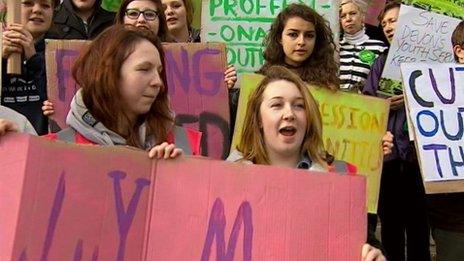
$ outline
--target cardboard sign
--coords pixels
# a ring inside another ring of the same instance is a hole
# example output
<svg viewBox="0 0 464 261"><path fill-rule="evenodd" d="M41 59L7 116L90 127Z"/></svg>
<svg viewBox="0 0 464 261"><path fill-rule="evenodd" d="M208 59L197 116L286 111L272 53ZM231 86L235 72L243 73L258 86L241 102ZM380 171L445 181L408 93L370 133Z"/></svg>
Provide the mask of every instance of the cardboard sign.
<svg viewBox="0 0 464 261"><path fill-rule="evenodd" d="M378 17L384 8L386 0L364 0L366 3L368 7L365 16L365 23L375 26L379 25Z"/></svg>
<svg viewBox="0 0 464 261"><path fill-rule="evenodd" d="M408 111L412 124L424 182L428 193L464 191L464 145L463 141L464 127L464 66L453 64L430 64L412 63L410 64L402 64L401 69L403 75Z"/></svg>
<svg viewBox="0 0 464 261"><path fill-rule="evenodd" d="M343 160L356 165L358 169L358 173L367 177L368 191L368 211L374 214L377 210L377 205L383 159L383 153L381 149L381 140L386 131L388 118L389 106L387 100L350 93L342 92L333 92L323 89L310 87L311 93L318 102L320 111L322 115L323 127L323 139L326 150L338 160ZM240 140L243 127L243 123L246 113L246 107L249 96L263 78L263 75L251 74L244 74L242 80L243 84L241 90L234 134L231 149L235 149Z"/></svg>
<svg viewBox="0 0 464 261"><path fill-rule="evenodd" d="M72 75L72 67L74 63L83 49L90 44L90 41L78 40L50 40L46 39L46 59L47 87L48 99L53 103L55 112L53 116L53 120L49 120L52 131L56 132L66 127L66 118L69 111L71 101L77 91L80 87L76 83Z"/></svg>
<svg viewBox="0 0 464 261"><path fill-rule="evenodd" d="M176 116L176 122L201 131L203 137L201 146L203 155L219 159L227 157L230 146L229 138L230 132L230 121L228 101L228 91L224 81L224 73L226 65L224 44L172 44L163 44L166 60L166 71L171 104ZM52 121L52 129L57 131L66 127L66 117L69 111L72 98L79 88L71 74L72 66L83 48L88 45L90 41L62 40L47 40L46 50L48 95L49 100L53 102L55 109L54 121Z"/></svg>
<svg viewBox="0 0 464 261"><path fill-rule="evenodd" d="M227 87L224 81L224 72L226 67L225 48L225 44L194 44L176 43L174 44L164 44L163 47L165 51L167 78L171 105L176 114L176 120L177 124L187 126L201 131L203 137L201 147L202 155L212 157L218 159L226 159L230 146L230 121L228 95Z"/></svg>
<svg viewBox="0 0 464 261"><path fill-rule="evenodd" d="M0 184L0 232L0 260L285 260L359 260L362 245L366 237L365 181L360 177L215 161L202 158L185 158L157 161L148 159L147 153L121 147L109 147L74 145L48 141L42 138L15 134L3 137L0 146L0 162L2 169Z"/></svg>
<svg viewBox="0 0 464 261"><path fill-rule="evenodd" d="M338 0L293 0L285 1L281 0L271 1L246 1L224 0L203 0L202 19L202 41L211 42L222 42L227 44L227 56L229 64L234 64L238 72L256 72L264 63L264 58L262 54L264 50L262 43L272 23L281 10L290 4L296 2L305 4L314 9L328 20L337 43L338 41L339 29L338 12Z"/></svg>
<svg viewBox="0 0 464 261"><path fill-rule="evenodd" d="M404 63L416 62L439 63L453 62L454 61L451 43L451 35L457 25L461 20L447 16L405 5L401 5L400 11L398 20L395 31L394 37L391 44L379 88L378 94L385 96L390 96L402 93L400 65ZM464 16L464 7L461 12Z"/></svg>

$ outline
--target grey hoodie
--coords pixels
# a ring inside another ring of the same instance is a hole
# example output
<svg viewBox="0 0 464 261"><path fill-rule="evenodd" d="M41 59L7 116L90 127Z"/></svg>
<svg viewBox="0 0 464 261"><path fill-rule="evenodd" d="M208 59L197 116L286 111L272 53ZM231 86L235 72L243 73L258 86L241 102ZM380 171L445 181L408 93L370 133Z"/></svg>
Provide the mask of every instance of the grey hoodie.
<svg viewBox="0 0 464 261"><path fill-rule="evenodd" d="M120 135L104 126L104 125L93 117L85 105L82 99L82 90L79 88L72 101L70 107L71 107L66 120L67 124L78 132L87 139L100 145L126 145L126 140ZM140 144L144 144L144 149L149 149L156 144L154 135L146 136L146 125L144 122L139 129Z"/></svg>

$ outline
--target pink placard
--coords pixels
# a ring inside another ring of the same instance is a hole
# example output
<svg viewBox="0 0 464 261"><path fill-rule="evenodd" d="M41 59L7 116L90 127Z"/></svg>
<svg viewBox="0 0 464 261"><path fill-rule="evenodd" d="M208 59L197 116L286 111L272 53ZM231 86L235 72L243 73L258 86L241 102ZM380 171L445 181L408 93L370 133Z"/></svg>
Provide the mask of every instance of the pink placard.
<svg viewBox="0 0 464 261"><path fill-rule="evenodd" d="M228 91L224 81L224 73L226 65L225 50L225 45L218 43L204 43L186 44L182 43L174 44L163 44L166 56L167 78L172 106L176 113L176 123L191 127L202 132L203 136L201 147L202 151L202 155L218 159L226 159L230 148L230 125Z"/></svg>
<svg viewBox="0 0 464 261"><path fill-rule="evenodd" d="M378 17L381 12L384 8L386 1L387 0L365 0L368 7L367 12L366 11L365 23L375 26L379 25Z"/></svg>
<svg viewBox="0 0 464 261"><path fill-rule="evenodd" d="M161 161L149 160L146 152L120 147L105 147L85 145L71 145L23 135L9 135L2 138L0 144L0 163L3 167L0 182L0 232L0 260L246 260L359 260L366 233L365 180L361 177L261 166L246 165L199 158L183 157L175 160Z"/></svg>
<svg viewBox="0 0 464 261"><path fill-rule="evenodd" d="M91 41L75 40L46 40L46 62L47 84L47 91L48 99L53 103L55 112L53 116L53 120L49 121L50 127L53 132L58 131L66 127L66 118L69 111L71 101L79 87L72 76L72 67L83 48L89 45Z"/></svg>

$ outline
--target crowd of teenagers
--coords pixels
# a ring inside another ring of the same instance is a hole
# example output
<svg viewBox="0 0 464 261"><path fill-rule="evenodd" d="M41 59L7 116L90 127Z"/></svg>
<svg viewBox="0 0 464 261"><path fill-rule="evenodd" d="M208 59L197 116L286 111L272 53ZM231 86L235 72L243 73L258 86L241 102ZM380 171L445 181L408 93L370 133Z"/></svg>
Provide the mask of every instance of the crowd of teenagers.
<svg viewBox="0 0 464 261"><path fill-rule="evenodd" d="M6 60L13 52L22 54L22 75L8 75L3 69L0 114L0 136L9 131L18 131L79 144L126 145L146 150L151 158L174 158L183 154L200 155L201 133L176 126L169 102L163 51L160 42L200 42L200 31L192 27L193 9L191 0L123 0L117 14L101 9L101 0L21 0L21 23L6 24L3 33L3 68L6 68ZM307 84L334 91L348 91L376 97L380 78L387 57L389 44L393 38L400 8L400 2L388 1L379 17L383 37L368 35L364 22L367 8L362 0L341 0L339 14L342 34L339 51L327 21L310 7L302 4L290 4L278 14L263 42L265 64L257 71L265 76L250 96L240 142L226 160L248 164L260 164L312 170L356 173L356 166L336 159L326 152L322 139L322 120L317 103L308 90ZM404 98L402 94L390 97L388 131L382 139L382 149L385 156L381 179L378 215L368 214L368 239L361 252L361 260L430 260L429 242L431 232L436 243L437 261L464 260L464 194L460 193L426 196L414 146L408 136ZM56 133L49 133L48 119L54 115L53 103L47 100L44 39L87 39L93 42L81 53L72 70L72 75L81 88L72 100L66 122L69 127ZM464 64L464 21L456 27L449 45L453 47L456 62ZM237 72L232 64L224 71L224 83L232 94L237 92ZM378 217L381 223L381 242L374 236ZM236 102L231 94L232 112ZM335 58L338 51L340 60Z"/></svg>

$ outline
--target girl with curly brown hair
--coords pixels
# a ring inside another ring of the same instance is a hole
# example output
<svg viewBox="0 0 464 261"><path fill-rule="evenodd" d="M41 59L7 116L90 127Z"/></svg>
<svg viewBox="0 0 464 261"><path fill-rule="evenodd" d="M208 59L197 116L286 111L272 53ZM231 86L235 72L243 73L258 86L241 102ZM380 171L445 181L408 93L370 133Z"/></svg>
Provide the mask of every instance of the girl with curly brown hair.
<svg viewBox="0 0 464 261"><path fill-rule="evenodd" d="M333 90L337 90L339 86L338 71L338 64L333 57L336 49L331 30L326 20L314 10L303 4L292 4L279 13L263 43L266 48L264 52L265 63L258 73L265 74L269 67L273 65L282 65L290 69L302 78L302 80L308 83Z"/></svg>

